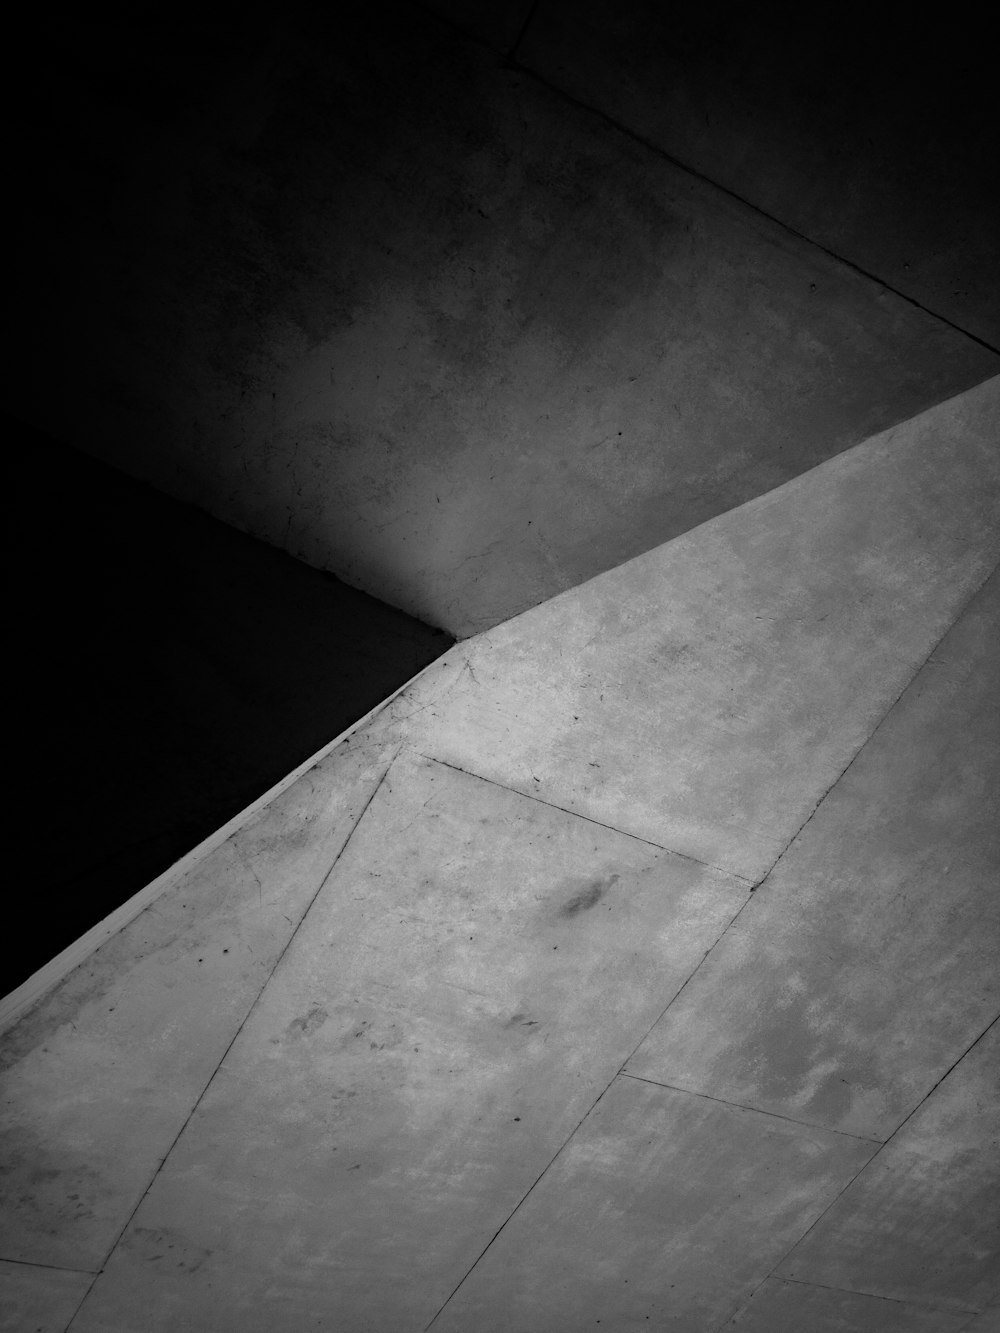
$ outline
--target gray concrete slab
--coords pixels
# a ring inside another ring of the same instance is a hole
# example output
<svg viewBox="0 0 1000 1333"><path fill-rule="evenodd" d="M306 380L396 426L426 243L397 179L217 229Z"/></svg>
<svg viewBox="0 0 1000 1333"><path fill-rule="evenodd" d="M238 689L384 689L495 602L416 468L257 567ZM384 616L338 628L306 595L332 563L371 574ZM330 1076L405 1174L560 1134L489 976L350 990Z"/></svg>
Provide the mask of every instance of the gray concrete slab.
<svg viewBox="0 0 1000 1333"><path fill-rule="evenodd" d="M432 701L438 673L400 699L396 711L425 752L587 816L754 879L767 871L1000 557L1000 463L995 446L1000 428L1000 379L996 379L848 452L788 484L477 638L467 646L468 672Z"/></svg>
<svg viewBox="0 0 1000 1333"><path fill-rule="evenodd" d="M37 363L9 375L11 401L32 421L231 523L461 638L489 627L776 486L824 459L1000 371L1000 357L667 161L410 4L371 1L297 23L293 6L276 8L224 42L226 62L200 68L202 104L161 122L153 142L140 106L130 133L101 136L109 157L98 215L78 206L93 186L89 157L81 180L65 126L85 127L91 84L129 88L113 40L91 15L67 60L92 72L59 125L58 149L67 171L45 177L46 226L60 213L51 191L65 187L73 242L43 251L55 308L29 276L17 321ZM163 86L181 87L177 68L166 66Z"/></svg>
<svg viewBox="0 0 1000 1333"><path fill-rule="evenodd" d="M93 1273L27 1265L0 1260L0 1333L64 1333L94 1279Z"/></svg>
<svg viewBox="0 0 1000 1333"><path fill-rule="evenodd" d="M856 1290L892 1298L975 1311L987 1306L1000 1290L1000 1164L996 1150L1000 1128L1000 1024L994 1023L778 1268L776 1276Z"/></svg>
<svg viewBox="0 0 1000 1333"><path fill-rule="evenodd" d="M363 742L336 750L97 951L1 1038L2 1088L0 1135L4 1205L0 1218L0 1257L74 1268L99 1268L195 1105L388 765L391 754Z"/></svg>
<svg viewBox="0 0 1000 1333"><path fill-rule="evenodd" d="M992 1305L986 1310L975 1316L962 1327L962 1333L1000 1333L1000 1303Z"/></svg>
<svg viewBox="0 0 1000 1333"><path fill-rule="evenodd" d="M633 1047L747 897L746 884L439 764L404 755L394 765L307 919L137 1213L74 1324L74 1333L207 1328L237 1332L323 1326L356 1332L423 1329L598 1097ZM768 1142L817 1167L822 1190L866 1159L871 1146L783 1125ZM799 1229L815 1203L786 1203Z"/></svg>
<svg viewBox="0 0 1000 1333"><path fill-rule="evenodd" d="M665 5L654 0L542 0L518 50L518 60L587 105L597 107L665 151L995 346L1000 346L1000 302L992 275L1000 271L1000 203L993 164L1000 123L993 94L988 18L968 6L946 26L902 21L891 5L865 11L863 40L856 18L829 4L790 6Z"/></svg>
<svg viewBox="0 0 1000 1333"><path fill-rule="evenodd" d="M740 1312L724 1327L746 1333L964 1333L968 1322L965 1314L802 1283L769 1278L760 1286Z"/></svg>
<svg viewBox="0 0 1000 1333"><path fill-rule="evenodd" d="M713 1332L756 1287L790 1243L808 1227L869 1158L875 1147L858 1140L624 1077L617 1079L433 1325L435 1333L537 1333L572 1333L598 1326L615 1330L667 1327L680 1333Z"/></svg>
<svg viewBox="0 0 1000 1333"><path fill-rule="evenodd" d="M628 1063L631 1073L867 1137L886 1139L1000 1010L1000 702L996 659L1000 635L1000 575L994 575L943 640L873 737L688 986Z"/></svg>

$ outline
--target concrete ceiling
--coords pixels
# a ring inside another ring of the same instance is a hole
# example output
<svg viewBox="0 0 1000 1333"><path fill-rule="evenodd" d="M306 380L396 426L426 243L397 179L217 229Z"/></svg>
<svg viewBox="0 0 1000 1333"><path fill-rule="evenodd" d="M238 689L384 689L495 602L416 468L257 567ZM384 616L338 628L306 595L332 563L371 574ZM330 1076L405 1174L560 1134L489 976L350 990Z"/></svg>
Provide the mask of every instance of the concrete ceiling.
<svg viewBox="0 0 1000 1333"><path fill-rule="evenodd" d="M995 174L986 168L975 28L953 43L900 37L878 24L865 44L811 16L746 19L717 5L681 13L643 4L443 5L442 14L383 0L321 23L263 9L195 16L65 18L44 31L45 69L19 85L19 115L33 130L10 149L20 162L21 262L11 279L7 402L24 417L173 494L460 637L493 625L720 513L999 370Z"/></svg>

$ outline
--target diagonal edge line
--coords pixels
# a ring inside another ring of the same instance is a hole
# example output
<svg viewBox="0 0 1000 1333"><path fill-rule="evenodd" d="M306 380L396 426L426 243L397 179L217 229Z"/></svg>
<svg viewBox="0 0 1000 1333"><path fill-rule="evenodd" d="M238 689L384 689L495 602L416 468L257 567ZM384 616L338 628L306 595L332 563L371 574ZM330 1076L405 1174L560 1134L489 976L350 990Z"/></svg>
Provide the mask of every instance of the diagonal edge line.
<svg viewBox="0 0 1000 1333"><path fill-rule="evenodd" d="M632 1057L681 992L699 969L710 952L751 900L749 892L744 902L730 920L720 931L718 936L711 946L695 964L684 981L625 1057L624 1061L553 1154L548 1162L464 1274L425 1328L424 1333L430 1329L437 1320L503 1231L524 1205L530 1195L550 1170L586 1121L616 1081L623 1076L624 1067Z"/></svg>
<svg viewBox="0 0 1000 1333"><path fill-rule="evenodd" d="M471 771L451 762L415 749L415 753L421 758L518 796L645 845L656 851L685 860L703 868L718 873L738 882L756 887L756 883L752 878L702 860L694 855L678 851L612 825L604 823L590 816L546 800L538 795L509 786L496 780Z"/></svg>
<svg viewBox="0 0 1000 1333"><path fill-rule="evenodd" d="M903 697L925 669L932 658L986 585L1000 570L1000 561L981 580L961 603L957 611L923 658L917 664L895 696L878 719L866 738L859 745L847 763L816 801L806 818L788 840L771 865L754 885L754 891L762 887L816 815L825 801L862 755L877 734L888 720Z"/></svg>
<svg viewBox="0 0 1000 1333"><path fill-rule="evenodd" d="M551 1169L584 1123L593 1112L619 1076L617 1072L609 1081L556 1150L548 1162L517 1203L466 1271L424 1329L424 1333L432 1327L503 1231L526 1203L527 1199Z"/></svg>
<svg viewBox="0 0 1000 1333"><path fill-rule="evenodd" d="M845 257L681 159L639 132L629 127L601 108L593 105L549 80L545 75L509 57L510 63L541 86L577 107L598 117L609 126L685 174L710 187L814 250L820 252L840 265L996 356L1000 356L1000 348L905 293L859 264Z"/></svg>
<svg viewBox="0 0 1000 1333"><path fill-rule="evenodd" d="M772 1111L732 1101L675 1085L671 1085L659 1080L631 1073L623 1068L619 1073L623 1077L684 1095L708 1100L736 1111L762 1116L783 1121L805 1129L848 1138L853 1141L868 1144L879 1149L885 1141L854 1134L822 1125L804 1121Z"/></svg>
<svg viewBox="0 0 1000 1333"><path fill-rule="evenodd" d="M780 1278L776 1271L812 1233L824 1220L856 1182L872 1165L947 1078L1000 1020L998 1014L973 1040L912 1109L891 1134L849 1180L808 1228L785 1252L756 1286L728 1313L726 1318L718 1327L715 1333L723 1333L730 1320L743 1309L769 1278L785 1281L790 1279ZM859 1295L873 1295L874 1293L858 1292Z"/></svg>
<svg viewBox="0 0 1000 1333"><path fill-rule="evenodd" d="M881 1300L891 1303L931 1310L942 1313L968 1314L974 1316L982 1311L965 1308L937 1305L919 1300L890 1297L879 1294L864 1292L851 1288L837 1287L827 1283L810 1282L800 1279L781 1277L773 1280L799 1286L805 1286L864 1297L871 1300Z"/></svg>
<svg viewBox="0 0 1000 1333"><path fill-rule="evenodd" d="M245 1026L257 1008L277 970L354 836L368 810L384 784L402 746L397 746L382 775L351 828L343 844L325 873L285 945L203 1088L150 1178L146 1186L105 1255L101 1267L66 1327L68 1333L114 1252L173 1151L198 1109Z"/></svg>
<svg viewBox="0 0 1000 1333"><path fill-rule="evenodd" d="M456 21L436 12L420 0L410 0L415 8L444 25L470 43L500 57L506 66L517 70L550 92L582 110L598 117L610 127L688 176L699 181L738 203L747 210L874 285L996 356L1000 356L1000 348L899 289L854 261L850 260L691 165L605 111L553 82L541 72L518 60L515 54L526 34L540 2L536 0L513 45L506 54L500 52L486 40L468 31Z"/></svg>

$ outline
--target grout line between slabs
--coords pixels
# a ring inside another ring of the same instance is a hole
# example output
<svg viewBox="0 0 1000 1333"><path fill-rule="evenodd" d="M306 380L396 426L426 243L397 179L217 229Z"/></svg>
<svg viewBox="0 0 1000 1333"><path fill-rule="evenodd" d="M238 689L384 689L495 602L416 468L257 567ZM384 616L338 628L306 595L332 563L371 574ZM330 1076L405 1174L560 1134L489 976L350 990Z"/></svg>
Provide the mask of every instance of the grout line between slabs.
<svg viewBox="0 0 1000 1333"><path fill-rule="evenodd" d="M353 824L341 847L306 906L297 924L212 1072L149 1180L139 1199L108 1249L101 1267L66 1327L66 1333L70 1333L73 1324L110 1259L207 1093L244 1028L259 1005L265 992L323 890L329 881L339 861L347 849L366 814L385 782L402 746L398 746L375 787Z"/></svg>
<svg viewBox="0 0 1000 1333"><path fill-rule="evenodd" d="M941 1313L969 1314L973 1317L981 1311L957 1307L937 1305L915 1299L896 1298L859 1291L853 1288L838 1287L827 1283L811 1282L792 1278L782 1277L775 1280L794 1285L818 1288L824 1290L862 1296L868 1299L884 1301L905 1306L931 1310Z"/></svg>
<svg viewBox="0 0 1000 1333"><path fill-rule="evenodd" d="M521 1209L530 1195L550 1170L617 1079L622 1076L625 1066L638 1049L703 963L705 958L718 941L717 939L697 963L661 1012L640 1036L626 1056L622 1063L554 1153L548 1162L468 1269L424 1329L425 1333L431 1328L466 1281L502 1232ZM751 901L750 895L719 934L719 939Z"/></svg>
<svg viewBox="0 0 1000 1333"><path fill-rule="evenodd" d="M803 1121L765 1109L734 1102L707 1094L669 1084L644 1076L633 1074L622 1068L618 1073L622 1077L686 1095L711 1101L737 1111L774 1118L809 1130L846 1137L853 1141L868 1144L876 1148L883 1146L883 1140L852 1134L846 1131L832 1129L826 1126Z"/></svg>
<svg viewBox="0 0 1000 1333"><path fill-rule="evenodd" d="M467 41L500 58L505 66L526 76L555 96L586 112L599 118L616 131L680 171L741 205L747 210L874 285L996 356L1000 356L999 348L897 288L889 282L823 244L684 161L605 111L555 83L539 71L519 61L516 54L535 15L540 0L535 0L512 46L506 53L500 52L489 41L466 30L461 24L434 11L418 0L413 0L417 9L441 23Z"/></svg>
<svg viewBox="0 0 1000 1333"><path fill-rule="evenodd" d="M97 1276L100 1270L84 1269L58 1264L51 1264L40 1261L21 1260L0 1255L0 1263L5 1263L27 1268L37 1268L50 1271L65 1272L81 1275Z"/></svg>
<svg viewBox="0 0 1000 1333"><path fill-rule="evenodd" d="M914 669L891 702L881 715L866 738L859 746L848 762L817 800L807 817L789 839L772 864L753 886L755 891L764 885L781 861L818 812L823 803L857 761L888 719L905 694L914 683L975 599L1000 568L1000 562L985 575L985 576L962 602L954 616L941 634Z"/></svg>
<svg viewBox="0 0 1000 1333"><path fill-rule="evenodd" d="M770 1277L782 1281L795 1281L781 1276L776 1271L812 1233L885 1149L889 1146L945 1080L1000 1020L998 1014L966 1048L903 1119L893 1132L876 1150L843 1187L802 1235L786 1250L761 1281L741 1301L718 1327L715 1333L723 1333L730 1322L746 1305ZM879 1293L857 1291L858 1295L875 1296ZM961 1309L958 1313L968 1313Z"/></svg>
<svg viewBox="0 0 1000 1333"><path fill-rule="evenodd" d="M756 887L756 881L749 877L702 860L690 854L681 852L654 842L641 836L602 822L586 814L561 806L538 795L509 786L496 780L471 771L451 762L414 748L413 752L423 759L451 769L476 780L583 821L621 836L638 842L659 852L682 859L701 867L715 872L746 885Z"/></svg>

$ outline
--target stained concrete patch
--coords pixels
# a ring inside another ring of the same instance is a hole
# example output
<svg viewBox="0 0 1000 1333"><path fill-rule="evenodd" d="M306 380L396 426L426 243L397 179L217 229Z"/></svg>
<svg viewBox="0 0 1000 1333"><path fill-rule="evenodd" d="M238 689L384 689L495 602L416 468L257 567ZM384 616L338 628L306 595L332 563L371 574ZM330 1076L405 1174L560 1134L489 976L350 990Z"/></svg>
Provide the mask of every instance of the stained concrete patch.
<svg viewBox="0 0 1000 1333"><path fill-rule="evenodd" d="M94 1280L94 1273L28 1265L0 1260L0 1333L63 1333Z"/></svg>
<svg viewBox="0 0 1000 1333"><path fill-rule="evenodd" d="M310 1326L320 1318L353 1333L425 1327L618 1070L622 1061L748 896L746 884L439 764L405 754L395 763L293 943L114 1253L73 1329L77 1333L209 1327L241 1333ZM794 1161L818 1159L822 1181L831 1162L864 1161L867 1146L821 1135L804 1130ZM160 1244L152 1261L149 1238L176 1237L178 1253L198 1255L198 1267L172 1265ZM567 915L563 909L582 895L592 905Z"/></svg>
<svg viewBox="0 0 1000 1333"><path fill-rule="evenodd" d="M996 1022L949 1074L809 1234L776 1270L777 1276L971 1312L982 1309L997 1293L1000 1264L1000 1217L995 1204L1000 1193L1000 1162L995 1149L1000 1137L1000 1026Z"/></svg>
<svg viewBox="0 0 1000 1333"><path fill-rule="evenodd" d="M967 1314L934 1309L873 1296L769 1278L757 1290L739 1313L724 1327L744 1333L966 1333Z"/></svg>
<svg viewBox="0 0 1000 1333"><path fill-rule="evenodd" d="M623 1077L615 1081L434 1323L435 1333L535 1333L540 1329L571 1333L599 1325L613 1329L670 1327L680 1333L703 1333L718 1326L870 1157L873 1145Z"/></svg>
<svg viewBox="0 0 1000 1333"><path fill-rule="evenodd" d="M362 737L332 753L91 956L0 1040L3 1093L0 1166L5 1202L0 1225L0 1253L10 1259L80 1268L99 1267L203 1090L386 769L392 754Z"/></svg>
<svg viewBox="0 0 1000 1333"><path fill-rule="evenodd" d="M410 734L425 753L751 879L765 873L872 731L965 602L1000 559L1000 465L996 452L1000 399L1000 377L828 462L769 494L537 608L463 646L470 668L432 708L424 708L421 684L398 700L397 715L409 715Z"/></svg>
<svg viewBox="0 0 1000 1333"><path fill-rule="evenodd" d="M1000 638L1000 575L994 575L975 598L736 922L628 1064L631 1073L863 1136L886 1139L1000 1010L1000 906L994 886L1000 881L1000 703L995 654Z"/></svg>

